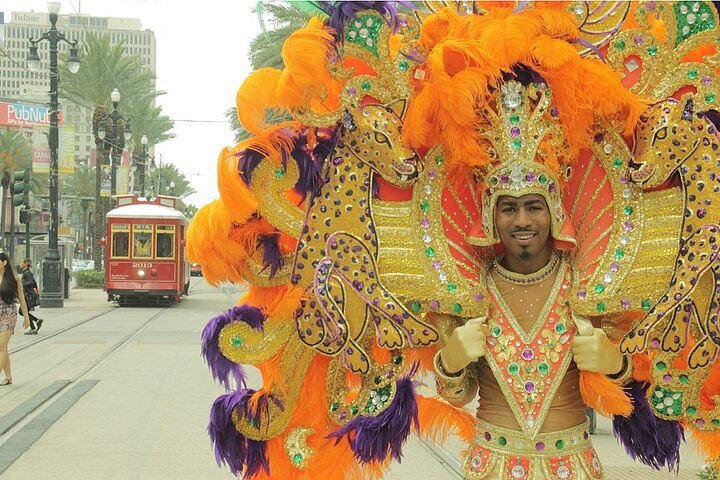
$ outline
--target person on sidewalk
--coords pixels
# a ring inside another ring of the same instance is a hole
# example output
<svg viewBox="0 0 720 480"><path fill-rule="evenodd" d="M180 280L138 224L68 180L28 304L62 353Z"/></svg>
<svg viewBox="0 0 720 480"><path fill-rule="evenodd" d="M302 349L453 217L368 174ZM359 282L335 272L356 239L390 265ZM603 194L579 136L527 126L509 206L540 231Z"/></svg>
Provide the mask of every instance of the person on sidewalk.
<svg viewBox="0 0 720 480"><path fill-rule="evenodd" d="M20 303L20 309L24 317L23 328L28 328L30 325L28 313L22 284L13 271L12 264L8 255L4 252L0 252L0 369L6 377L0 382L0 386L12 385L12 374L9 355L8 346L10 338L14 331L17 320L16 302Z"/></svg>
<svg viewBox="0 0 720 480"><path fill-rule="evenodd" d="M28 311L30 326L30 330L24 334L26 335L37 334L43 323L43 319L37 317L30 313L36 307L40 304L39 300L40 296L39 290L33 272L31 271L32 261L30 258L26 258L20 263L21 279L25 295L25 301Z"/></svg>

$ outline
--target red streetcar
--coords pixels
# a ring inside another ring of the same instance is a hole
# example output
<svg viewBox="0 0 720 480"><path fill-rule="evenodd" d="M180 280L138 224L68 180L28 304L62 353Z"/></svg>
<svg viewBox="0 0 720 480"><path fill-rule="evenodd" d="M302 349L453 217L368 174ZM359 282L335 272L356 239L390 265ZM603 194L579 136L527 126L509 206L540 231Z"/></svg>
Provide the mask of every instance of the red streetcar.
<svg viewBox="0 0 720 480"><path fill-rule="evenodd" d="M189 288L190 276L189 266L185 254L186 231L189 220L176 208L176 197L159 196L149 200L132 195L120 195L115 197L116 208L107 213L106 235L105 285L109 300L116 300L121 305L144 303L168 304L180 301Z"/></svg>

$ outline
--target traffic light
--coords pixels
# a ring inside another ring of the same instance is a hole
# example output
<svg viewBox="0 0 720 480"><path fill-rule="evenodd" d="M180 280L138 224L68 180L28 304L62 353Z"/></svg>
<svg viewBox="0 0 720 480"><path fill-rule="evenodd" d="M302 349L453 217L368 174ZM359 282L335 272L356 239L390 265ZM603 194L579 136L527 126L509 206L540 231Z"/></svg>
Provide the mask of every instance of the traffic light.
<svg viewBox="0 0 720 480"><path fill-rule="evenodd" d="M25 169L27 170L14 172L13 182L12 183L12 192L13 206L22 206L29 207L30 179L30 169Z"/></svg>

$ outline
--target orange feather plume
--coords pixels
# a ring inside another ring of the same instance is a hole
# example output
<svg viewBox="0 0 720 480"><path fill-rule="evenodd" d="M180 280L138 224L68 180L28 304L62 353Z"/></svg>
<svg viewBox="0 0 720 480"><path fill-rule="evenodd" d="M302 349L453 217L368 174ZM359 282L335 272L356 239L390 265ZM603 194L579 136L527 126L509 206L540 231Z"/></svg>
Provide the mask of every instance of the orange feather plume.
<svg viewBox="0 0 720 480"><path fill-rule="evenodd" d="M596 372L580 371L580 391L585 404L604 416L620 415L626 417L630 415L633 409L631 400L620 386L614 383L604 375Z"/></svg>

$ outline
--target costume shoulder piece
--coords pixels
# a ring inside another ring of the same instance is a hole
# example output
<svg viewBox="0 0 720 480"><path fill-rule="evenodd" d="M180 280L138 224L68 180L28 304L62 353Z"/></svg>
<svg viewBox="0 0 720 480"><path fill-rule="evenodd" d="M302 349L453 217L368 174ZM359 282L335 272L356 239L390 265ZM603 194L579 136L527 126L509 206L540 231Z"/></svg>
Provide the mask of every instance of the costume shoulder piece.
<svg viewBox="0 0 720 480"><path fill-rule="evenodd" d="M290 35L282 49L284 69L257 69L242 84L237 94L238 118L251 137L222 151L218 160L219 199L199 211L189 230L188 253L211 283L230 281L249 285L236 307L210 321L203 333L203 353L215 377L230 391L213 404L209 429L219 462L248 477L296 479L378 477L391 459L400 459L404 440L413 430L427 436L453 429L468 442L472 437L473 417L415 391L414 380L431 366L437 343L451 329L436 318L482 316L489 307L480 277L484 262L501 250L489 210L495 197L531 191L543 195L551 209L554 246L573 258L577 273L570 300L574 314L602 317L607 331L635 361L635 381L628 390L633 402L620 390L615 425L620 438L636 438L651 430L655 437L627 443L631 454L656 467L676 465L681 426L691 431L710 461L720 459L720 370L718 366L718 235L716 102L720 102L717 71L718 15L711 2L427 2L422 11L399 13L392 2L310 2L320 15ZM250 383L241 365L257 366L263 384ZM595 392L605 389L606 377L586 375Z"/></svg>

